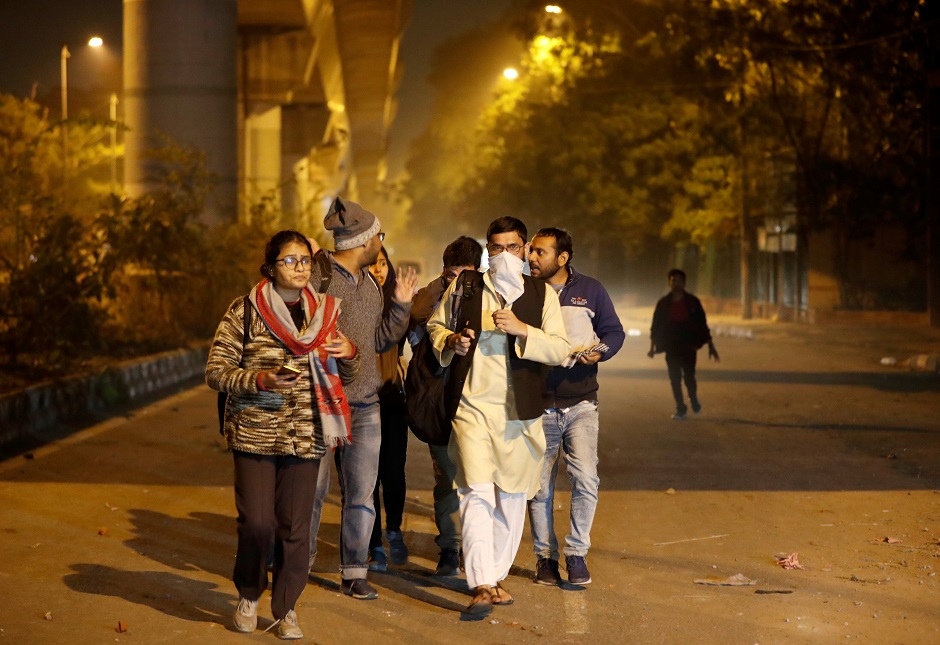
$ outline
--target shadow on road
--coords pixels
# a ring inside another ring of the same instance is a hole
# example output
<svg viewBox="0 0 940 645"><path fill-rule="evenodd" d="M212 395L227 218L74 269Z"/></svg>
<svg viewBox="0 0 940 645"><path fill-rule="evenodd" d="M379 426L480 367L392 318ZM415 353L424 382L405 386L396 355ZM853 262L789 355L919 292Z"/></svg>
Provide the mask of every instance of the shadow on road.
<svg viewBox="0 0 940 645"><path fill-rule="evenodd" d="M228 626L234 606L233 595L229 592L219 592L216 584L172 573L156 571L129 571L92 563L78 563L70 566L74 573L64 576L64 582L69 589L82 593L118 597L133 603L148 606L170 616L190 621L219 623ZM122 620L122 616L113 616L114 622Z"/></svg>
<svg viewBox="0 0 940 645"><path fill-rule="evenodd" d="M171 516L151 509L129 509L129 517L135 537L125 541L124 545L141 555L169 567L182 571L203 571L226 578L231 575L237 543L236 524L234 517L212 513L193 513L183 518Z"/></svg>

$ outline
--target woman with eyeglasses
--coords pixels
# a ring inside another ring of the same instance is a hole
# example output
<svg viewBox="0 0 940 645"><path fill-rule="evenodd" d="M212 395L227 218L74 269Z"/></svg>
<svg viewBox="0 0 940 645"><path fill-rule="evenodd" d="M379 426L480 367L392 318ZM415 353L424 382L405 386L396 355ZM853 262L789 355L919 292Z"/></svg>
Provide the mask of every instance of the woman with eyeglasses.
<svg viewBox="0 0 940 645"><path fill-rule="evenodd" d="M302 638L294 607L307 582L310 521L320 461L329 448L347 443L351 438L350 408L342 386L355 378L361 361L356 349L337 327L340 305L338 298L315 292L309 286L314 251L306 237L297 231L286 230L276 233L267 244L259 282L246 297L236 298L223 317L211 346L206 369L206 381L211 388L227 393L223 431L234 460L234 485L238 532L238 543L233 579L240 598L233 617L235 629L247 633L256 630L258 601L268 584L267 562L270 549L274 545L271 606L277 636L287 641Z"/></svg>

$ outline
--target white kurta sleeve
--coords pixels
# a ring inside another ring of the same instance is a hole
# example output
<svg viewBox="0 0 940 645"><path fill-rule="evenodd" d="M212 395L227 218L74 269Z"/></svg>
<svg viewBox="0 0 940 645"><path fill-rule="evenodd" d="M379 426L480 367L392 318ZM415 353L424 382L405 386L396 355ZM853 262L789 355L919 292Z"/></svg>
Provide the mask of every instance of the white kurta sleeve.
<svg viewBox="0 0 940 645"><path fill-rule="evenodd" d="M570 352L570 344L567 338L564 322L558 297L554 290L547 286L542 311L541 328L528 327L528 335L527 339L516 338L516 353L520 358L553 366L562 364Z"/></svg>
<svg viewBox="0 0 940 645"><path fill-rule="evenodd" d="M445 368L449 365L455 353L446 347L447 338L453 333L447 326L452 316L453 300L452 295L461 280L455 279L451 283L443 295L440 304L435 310L427 322L426 328L439 363Z"/></svg>

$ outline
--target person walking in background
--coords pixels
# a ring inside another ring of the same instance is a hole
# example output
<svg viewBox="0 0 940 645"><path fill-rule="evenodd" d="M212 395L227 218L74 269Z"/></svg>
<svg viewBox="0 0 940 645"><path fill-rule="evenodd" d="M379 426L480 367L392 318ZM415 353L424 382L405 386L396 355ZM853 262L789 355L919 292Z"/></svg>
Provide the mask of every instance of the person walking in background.
<svg viewBox="0 0 940 645"><path fill-rule="evenodd" d="M539 491L529 503L529 517L536 558L535 582L547 585L560 584L558 543L554 528L554 497L559 453L563 453L567 473L571 482L570 534L566 536L564 551L568 581L573 584L589 584L592 580L585 559L591 545L590 534L598 501L599 480L598 473L598 363L609 359L621 349L625 338L624 330L608 293L598 280L575 271L571 263L574 254L572 238L566 230L555 228L545 228L538 231L531 242L528 258L532 276L546 282L558 294L566 331L572 351L563 364L550 370L546 390L546 409L542 419L546 442L545 458L542 465Z"/></svg>
<svg viewBox="0 0 940 645"><path fill-rule="evenodd" d="M697 297L685 291L686 275L681 269L675 268L668 272L669 293L659 300L654 311L651 329L651 341L648 357L653 358L655 354L665 352L668 374L676 406L676 412L672 418L676 420L685 419L688 408L685 403L682 388L683 380L686 386L692 411L697 414L703 409L698 396L695 370L698 349L707 344L709 349L709 358L719 361L719 356L712 339L703 306Z"/></svg>
<svg viewBox="0 0 940 645"><path fill-rule="evenodd" d="M456 466L448 454L448 445L429 445L434 477L433 493L435 524L438 532L435 541L439 549L439 560L434 575L447 577L460 575L460 517L459 501L455 482ZM416 293L412 302L409 341L413 348L426 333L427 320L438 306L447 287L464 271L478 271L482 258L483 248L475 239L462 235L449 244L443 252L441 274Z"/></svg>
<svg viewBox="0 0 940 645"><path fill-rule="evenodd" d="M507 216L493 221L487 230L488 273L479 275L472 293L460 298L459 319L451 295L457 287L464 288L464 280L454 280L426 327L441 366L451 365L449 396L458 399L449 446L450 456L457 465L456 478L460 500L463 551L467 581L475 595L464 613L477 619L491 613L493 605L510 605L515 599L499 584L506 578L519 547L525 522L526 500L538 492L539 474L545 450L542 420L547 365L560 365L570 352L557 296L544 283L524 274L527 232L521 220Z"/></svg>
<svg viewBox="0 0 940 645"><path fill-rule="evenodd" d="M363 357L358 375L346 388L352 418L352 442L335 449L334 458L342 499L340 538L341 592L356 599L369 600L377 598L377 592L367 581L369 545L375 519L373 495L377 479L381 436L380 411L378 391L381 381L375 355L395 347L407 329L412 297L417 280L414 269L396 274L396 285L390 306L385 309L380 288L368 269L378 258L384 237L378 218L358 204L336 197L324 219L324 228L333 233L335 252L327 253L331 275L326 292L342 299L339 323ZM319 475L311 522L308 564L312 567L317 553L317 536L330 481L328 460L324 460ZM310 275L311 285L323 284L324 270L316 262Z"/></svg>
<svg viewBox="0 0 940 645"><path fill-rule="evenodd" d="M313 251L307 239L299 232L287 230L275 234L267 244L259 282L246 298L241 296L231 304L219 326L210 349L206 369L207 385L228 395L224 411L223 431L234 460L234 489L237 513L238 541L233 579L240 596L233 623L240 632L250 632L256 629L258 600L268 585L268 556L274 544L271 607L279 637L286 640L302 638L294 607L306 583L310 520L320 461L329 448L349 441L351 434L350 410L342 385L351 382L359 369L360 357L352 343L338 329L339 300L308 288Z"/></svg>
<svg viewBox="0 0 940 645"><path fill-rule="evenodd" d="M380 408L381 438L377 481L374 488L373 501L375 516L369 550L369 570L382 572L386 571L389 558L394 565L406 564L409 553L402 534L402 521L406 496L405 469L408 437L403 386L403 372L400 361L403 340L377 356L381 384L378 391ZM375 263L368 269L381 287L386 315L392 305L396 281L394 268L383 245ZM384 498L386 536L390 549L387 555L382 540L382 502Z"/></svg>

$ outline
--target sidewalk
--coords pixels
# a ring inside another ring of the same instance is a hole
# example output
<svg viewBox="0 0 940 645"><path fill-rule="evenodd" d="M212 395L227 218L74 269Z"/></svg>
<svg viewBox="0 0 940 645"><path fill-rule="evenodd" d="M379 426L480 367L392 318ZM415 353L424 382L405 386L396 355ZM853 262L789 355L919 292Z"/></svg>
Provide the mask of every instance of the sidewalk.
<svg viewBox="0 0 940 645"><path fill-rule="evenodd" d="M737 316L719 315L708 315L708 322L719 351L724 338L745 338L756 341L775 340L801 347L807 351L817 351L822 347L856 356L872 366L932 373L940 373L940 328L896 324L872 325L818 324L779 322L760 319L744 320ZM638 307L616 301L615 305L625 329L634 329L648 343L653 307ZM884 358L893 359L882 364Z"/></svg>

